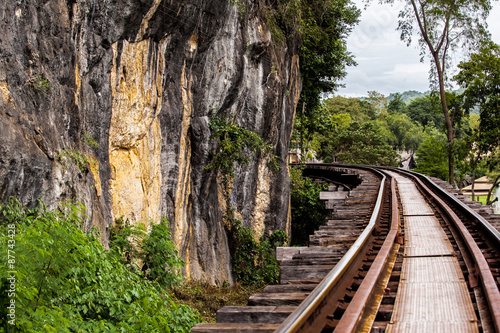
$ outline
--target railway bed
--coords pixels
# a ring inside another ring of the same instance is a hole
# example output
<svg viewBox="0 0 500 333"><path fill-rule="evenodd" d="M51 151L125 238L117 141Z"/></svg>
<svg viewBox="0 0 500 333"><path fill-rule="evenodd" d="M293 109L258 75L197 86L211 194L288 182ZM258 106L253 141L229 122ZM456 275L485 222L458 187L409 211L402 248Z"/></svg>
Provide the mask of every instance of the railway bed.
<svg viewBox="0 0 500 333"><path fill-rule="evenodd" d="M440 318L432 324L449 331L453 325L472 328L463 332L499 332L500 320L499 268L500 234L481 215L491 217L490 212L479 207L481 213L473 212L464 203L458 204L459 193L450 194L438 187L428 178L396 169L359 166L315 164L306 166L312 176L324 180L334 172L346 174L351 181L356 174L361 183L344 187L336 180L329 190L336 191L350 189L348 195L340 193L326 194L331 199L325 203L332 211L327 222L311 235L308 247L281 248L276 251L280 264L280 285L267 286L262 293L252 295L246 307L224 307L218 311L216 323L195 325L191 332L383 332L399 332L398 326L421 325L418 316L403 318L402 313L408 312L402 297L422 292L408 289L415 285L405 280L425 275L414 265L445 265L435 273L438 278L428 277L437 289L460 284L464 300L467 299L467 320L455 324L456 319L451 319L452 324L439 324ZM414 191L403 190L404 198L397 198L402 192L397 190L396 178L402 183L414 182L424 201L412 201ZM414 225L423 219L439 230L422 237ZM456 282L436 284L445 269L451 270ZM443 239L445 245L428 244L427 238ZM422 245L410 245L420 241L430 248L422 251ZM438 295L419 301L428 304ZM433 313L447 307L439 303ZM424 309L422 313L426 316L435 315ZM434 292L435 287L428 287L431 296ZM414 211L407 213L410 205ZM426 329L436 329L428 324ZM408 273L415 269L417 273Z"/></svg>

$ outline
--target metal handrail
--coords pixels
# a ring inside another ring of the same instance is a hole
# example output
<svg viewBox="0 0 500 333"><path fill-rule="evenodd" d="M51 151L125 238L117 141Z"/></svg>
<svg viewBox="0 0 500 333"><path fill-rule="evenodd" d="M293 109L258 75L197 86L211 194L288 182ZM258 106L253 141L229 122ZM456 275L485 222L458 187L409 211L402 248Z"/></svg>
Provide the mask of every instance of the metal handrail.
<svg viewBox="0 0 500 333"><path fill-rule="evenodd" d="M351 264L356 258L367 241L375 226L381 208L386 176L377 171L382 177L375 207L369 222L367 226L355 242L338 263L312 292L280 326L275 332L278 333L288 333L297 332L310 316L318 307L332 289L342 277Z"/></svg>

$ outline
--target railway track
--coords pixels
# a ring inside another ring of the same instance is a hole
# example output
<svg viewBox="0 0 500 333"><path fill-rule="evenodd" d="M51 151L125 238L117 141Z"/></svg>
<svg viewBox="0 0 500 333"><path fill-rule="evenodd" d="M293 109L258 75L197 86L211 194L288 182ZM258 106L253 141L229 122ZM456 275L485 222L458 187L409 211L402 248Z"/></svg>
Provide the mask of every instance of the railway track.
<svg viewBox="0 0 500 333"><path fill-rule="evenodd" d="M397 170L359 166L331 165L307 165L307 169L315 177L331 180L332 170L352 178L355 174L359 181L349 187L348 197L339 192L339 181L333 180L336 185L329 188L335 193L325 196L332 198L326 204L333 210L326 224L310 236L309 247L278 249L277 253L281 263L281 285L267 286L261 294L252 295L246 307L225 307L218 311L216 323L196 325L191 332L382 332L393 329L394 312L405 256L402 252L404 239L404 217L395 179ZM500 246L500 234L480 216L447 192L436 186L430 179L409 173L405 173L417 186L436 216L453 249L451 256L456 257L473 303L475 315L474 324L480 332L500 332L500 296L499 292Z"/></svg>

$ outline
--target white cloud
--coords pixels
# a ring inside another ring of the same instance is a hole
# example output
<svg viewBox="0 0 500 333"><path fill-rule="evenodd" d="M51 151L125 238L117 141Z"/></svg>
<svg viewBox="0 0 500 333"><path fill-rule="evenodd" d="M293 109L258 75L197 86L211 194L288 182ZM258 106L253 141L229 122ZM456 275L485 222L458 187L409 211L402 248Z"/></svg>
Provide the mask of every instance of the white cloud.
<svg viewBox="0 0 500 333"><path fill-rule="evenodd" d="M390 71L384 72L383 75L396 76L400 76L405 75L405 76L413 74L419 74L428 71L429 68L427 64L423 63L415 63L411 64L396 64L392 70Z"/></svg>
<svg viewBox="0 0 500 333"><path fill-rule="evenodd" d="M350 97L367 96L367 91L374 90L387 95L408 90L427 91L430 85L428 80L430 65L426 58L424 63L420 62L420 52L416 45L406 46L406 43L400 40L400 35L397 29L399 11L404 4L400 1L395 1L393 6L386 4L379 4L374 1L367 9L363 10L359 25L355 28L348 40L348 50L355 55L358 66L347 68L348 76L341 82L347 86L337 91L338 95ZM490 31L495 42L500 44L500 4L496 1L492 1L493 9L488 20ZM364 7L363 0L354 0L359 9Z"/></svg>

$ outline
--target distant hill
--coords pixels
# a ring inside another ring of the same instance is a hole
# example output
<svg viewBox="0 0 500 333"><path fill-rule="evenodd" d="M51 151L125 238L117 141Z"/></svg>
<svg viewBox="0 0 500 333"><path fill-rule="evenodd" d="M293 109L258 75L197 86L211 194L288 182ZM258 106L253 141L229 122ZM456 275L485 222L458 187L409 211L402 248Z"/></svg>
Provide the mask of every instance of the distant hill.
<svg viewBox="0 0 500 333"><path fill-rule="evenodd" d="M416 91L414 90L409 90L411 91L407 91L400 93L402 97L402 100L406 103L408 103L417 98L422 97L429 94L430 92L428 91L423 93L423 92ZM394 99L396 93L391 93L388 98L390 102L390 100Z"/></svg>
<svg viewBox="0 0 500 333"><path fill-rule="evenodd" d="M400 93L402 97L402 100L407 104L413 100L417 98L425 96L430 94L431 92L430 91L422 92L417 91L413 90L411 90ZM451 91L453 92L458 94L458 95L462 94L465 90L464 88L460 88L456 90ZM394 99L396 93L391 93L388 97L389 101Z"/></svg>

